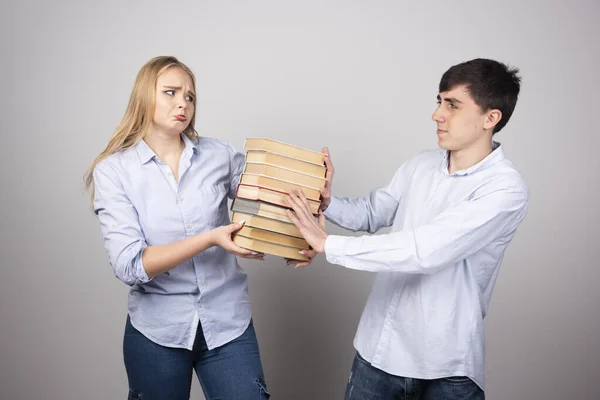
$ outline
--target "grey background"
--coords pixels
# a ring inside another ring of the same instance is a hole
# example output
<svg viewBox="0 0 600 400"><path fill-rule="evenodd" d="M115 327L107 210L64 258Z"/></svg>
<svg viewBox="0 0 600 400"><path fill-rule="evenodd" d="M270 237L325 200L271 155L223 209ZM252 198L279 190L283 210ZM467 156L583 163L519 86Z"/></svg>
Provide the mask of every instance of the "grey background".
<svg viewBox="0 0 600 400"><path fill-rule="evenodd" d="M488 352L487 379L488 399L597 399L600 386L599 240L600 164L597 158L600 14L598 1L506 1L500 2L303 1L85 2L60 0L51 2L3 2L1 7L2 79L1 235L0 324L0 399L125 399L127 386L121 351L127 288L113 276L102 245L99 227L82 190L82 175L96 155L103 149L124 112L134 78L142 64L155 55L176 55L196 72L199 101L197 127L201 134L225 139L241 150L246 136L265 136L317 150L328 144L336 170L333 194L357 196L388 182L399 165L415 152L436 146L435 125L431 120L439 78L450 65L475 57L491 57L520 67L523 77L522 94L511 123L497 136L531 187L531 210L508 250L486 320ZM341 399L353 356L352 339L374 275L331 266L320 256L310 268L294 270L272 256L264 262L241 262L249 275L251 301L268 384L274 399ZM195 380L191 398L202 398ZM343 233L339 228L328 226L330 233Z"/></svg>

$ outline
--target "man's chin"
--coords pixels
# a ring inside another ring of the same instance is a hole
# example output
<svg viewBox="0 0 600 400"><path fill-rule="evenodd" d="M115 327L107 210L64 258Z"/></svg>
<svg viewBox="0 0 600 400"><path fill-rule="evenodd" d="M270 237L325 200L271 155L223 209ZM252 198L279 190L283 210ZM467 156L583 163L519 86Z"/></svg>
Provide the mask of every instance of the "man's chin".
<svg viewBox="0 0 600 400"><path fill-rule="evenodd" d="M448 138L442 138L438 137L438 145L441 149L449 151L455 151L460 150L461 146L459 142L451 140L448 140Z"/></svg>
<svg viewBox="0 0 600 400"><path fill-rule="evenodd" d="M438 139L438 144L439 148L443 149L444 150L452 150L451 146L448 145L447 141L442 140Z"/></svg>

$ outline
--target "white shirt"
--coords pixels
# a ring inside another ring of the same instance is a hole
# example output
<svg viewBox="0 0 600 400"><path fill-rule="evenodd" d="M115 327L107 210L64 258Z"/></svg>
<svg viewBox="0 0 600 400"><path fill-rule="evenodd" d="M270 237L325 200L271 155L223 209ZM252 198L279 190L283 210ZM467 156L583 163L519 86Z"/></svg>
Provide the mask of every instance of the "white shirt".
<svg viewBox="0 0 600 400"><path fill-rule="evenodd" d="M328 220L349 230L373 233L383 227L392 226L390 234L349 237L329 235L325 244L326 259L331 263L354 269L378 272L360 321L354 342L356 350L375 367L393 375L424 379L434 379L452 376L467 376L483 389L485 365L484 318L487 312L494 284L506 249L526 214L529 200L529 189L514 165L507 160L499 143L494 143L494 151L483 160L470 168L449 174L447 152L442 150L432 150L420 153L403 164L387 186L373 191L368 197L355 199L335 197L324 213Z"/></svg>

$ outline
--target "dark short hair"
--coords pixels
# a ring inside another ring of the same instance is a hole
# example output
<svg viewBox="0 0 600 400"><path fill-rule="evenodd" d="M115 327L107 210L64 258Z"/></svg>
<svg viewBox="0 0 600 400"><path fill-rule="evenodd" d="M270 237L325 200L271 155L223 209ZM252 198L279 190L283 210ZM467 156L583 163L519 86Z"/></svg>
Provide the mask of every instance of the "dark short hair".
<svg viewBox="0 0 600 400"><path fill-rule="evenodd" d="M499 132L508 122L515 108L520 90L521 79L518 75L519 71L517 68L511 68L504 64L494 60L478 58L455 65L448 69L441 78L439 85L439 93L451 90L457 86L465 85L474 101L484 112L494 109L501 110L502 118L495 127L493 133Z"/></svg>

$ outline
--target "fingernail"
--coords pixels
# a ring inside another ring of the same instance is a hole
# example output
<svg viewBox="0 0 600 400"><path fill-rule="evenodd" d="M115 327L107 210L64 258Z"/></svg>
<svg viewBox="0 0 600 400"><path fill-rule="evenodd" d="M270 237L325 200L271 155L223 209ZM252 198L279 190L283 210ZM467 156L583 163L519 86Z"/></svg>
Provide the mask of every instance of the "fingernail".
<svg viewBox="0 0 600 400"><path fill-rule="evenodd" d="M295 269L299 268L297 267L299 266L294 266Z"/></svg>
<svg viewBox="0 0 600 400"><path fill-rule="evenodd" d="M259 253L255 252L252 252L253 255L257 255Z"/></svg>
<svg viewBox="0 0 600 400"><path fill-rule="evenodd" d="M300 250L299 253L303 255L305 254L305 251L304 250Z"/></svg>
<svg viewBox="0 0 600 400"><path fill-rule="evenodd" d="M245 224L245 220L239 222L240 225L244 225Z"/></svg>

